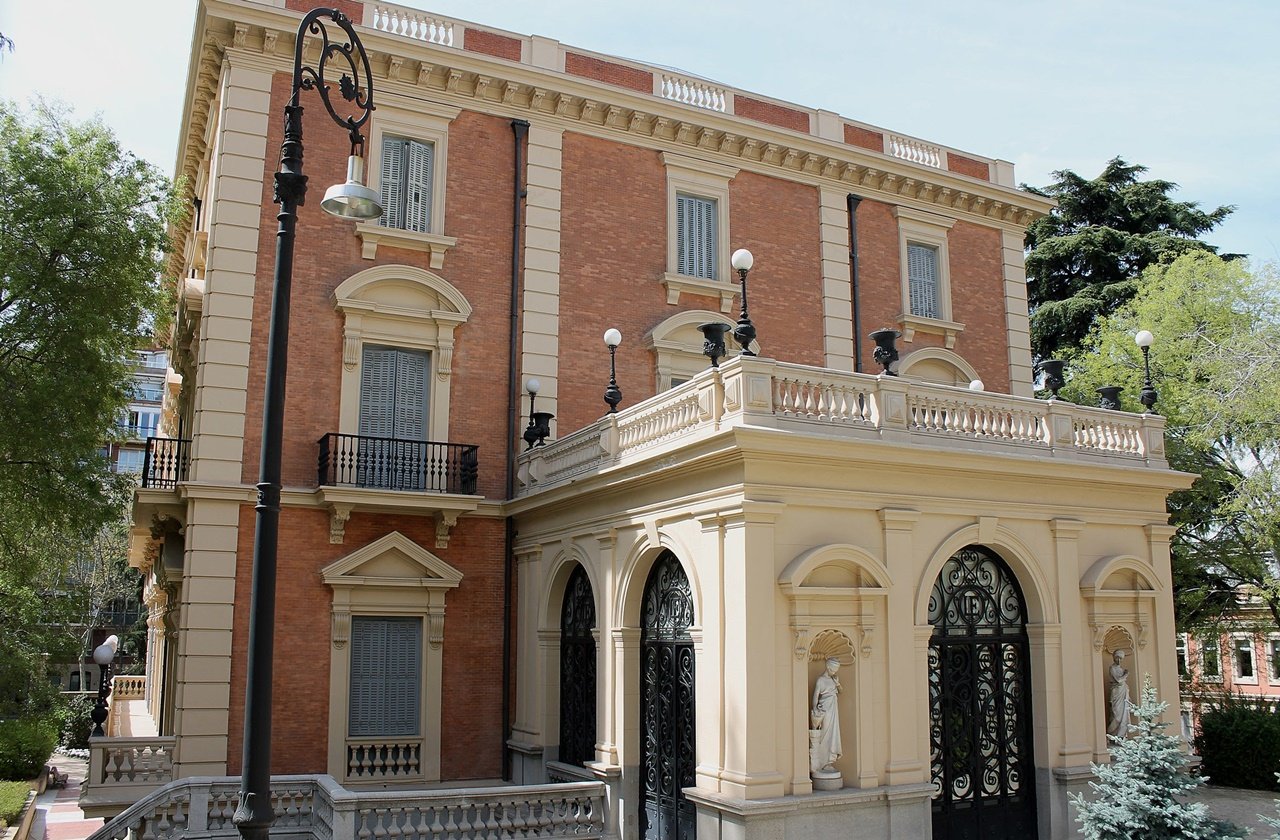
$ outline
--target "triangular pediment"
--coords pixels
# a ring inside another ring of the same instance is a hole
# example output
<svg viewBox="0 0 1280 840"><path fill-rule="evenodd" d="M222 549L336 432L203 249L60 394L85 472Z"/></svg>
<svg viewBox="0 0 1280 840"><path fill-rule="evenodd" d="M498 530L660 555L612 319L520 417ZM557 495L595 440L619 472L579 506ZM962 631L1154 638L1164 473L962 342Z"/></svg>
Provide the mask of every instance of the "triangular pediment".
<svg viewBox="0 0 1280 840"><path fill-rule="evenodd" d="M407 586L452 588L458 586L463 576L457 569L397 531L389 534L361 548L325 567L321 572L323 581L334 586L380 585L385 586Z"/></svg>

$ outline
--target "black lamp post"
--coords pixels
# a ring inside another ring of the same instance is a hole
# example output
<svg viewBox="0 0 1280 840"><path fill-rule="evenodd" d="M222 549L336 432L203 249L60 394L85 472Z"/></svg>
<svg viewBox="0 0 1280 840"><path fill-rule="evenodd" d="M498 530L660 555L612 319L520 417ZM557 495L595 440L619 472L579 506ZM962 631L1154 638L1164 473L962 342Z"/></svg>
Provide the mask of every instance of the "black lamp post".
<svg viewBox="0 0 1280 840"><path fill-rule="evenodd" d="M1135 336L1135 342L1143 354L1144 366L1144 383L1139 398L1147 413L1154 413L1154 406L1158 398L1158 394L1152 383L1151 377L1149 357L1150 348L1154 342L1154 336L1150 331L1140 330Z"/></svg>
<svg viewBox="0 0 1280 840"><path fill-rule="evenodd" d="M753 255L747 249L738 249L731 255L731 266L738 273L741 283L741 309L740 316L733 331L734 338L742 348L741 355L748 356L756 355L750 349L750 344L756 337L756 330L748 314L747 288L748 280L748 274L753 265Z"/></svg>
<svg viewBox="0 0 1280 840"><path fill-rule="evenodd" d="M622 393L616 382L616 350L622 339L620 331L615 328L611 328L604 333L603 339L610 352L610 379L609 384L604 394L604 400L609 406L609 413L616 413L618 404L622 401Z"/></svg>
<svg viewBox="0 0 1280 840"><path fill-rule="evenodd" d="M718 359L726 355L725 335L733 329L731 325L721 322L708 322L698 326L698 330L704 334L703 354L711 358L711 367L718 367Z"/></svg>
<svg viewBox="0 0 1280 840"><path fill-rule="evenodd" d="M94 649L92 655L95 662L99 667L99 684L97 698L90 717L94 725L91 735L95 737L101 737L105 735L103 726L108 716L107 698L111 691L111 667L118 648L118 639L117 635L111 635L100 645Z"/></svg>
<svg viewBox="0 0 1280 840"><path fill-rule="evenodd" d="M333 120L349 132L351 143L347 182L328 189L320 207L335 216L360 220L381 216L378 196L362 184L364 138L360 131L374 108L369 60L350 20L337 9L317 8L307 13L300 23L296 40L291 97L284 110L285 123L280 168L275 175L275 202L279 204L271 319L269 327L264 412L252 571L241 789L233 822L245 840L267 840L274 817L270 792L271 718L276 569L281 485L281 459L292 271L297 208L303 205L307 178L302 173L303 154L301 90L315 90ZM320 54L315 66L303 66L303 52L307 35L321 38ZM355 116L339 116L331 99L330 80L336 82L340 96L355 109ZM330 41L329 22L342 31L346 41Z"/></svg>
<svg viewBox="0 0 1280 840"><path fill-rule="evenodd" d="M552 413L535 411L535 399L540 387L540 381L535 378L530 378L526 384L526 389L529 396L529 422L522 436L527 445L526 452L537 446L545 446L545 440L550 434L549 422L555 417Z"/></svg>

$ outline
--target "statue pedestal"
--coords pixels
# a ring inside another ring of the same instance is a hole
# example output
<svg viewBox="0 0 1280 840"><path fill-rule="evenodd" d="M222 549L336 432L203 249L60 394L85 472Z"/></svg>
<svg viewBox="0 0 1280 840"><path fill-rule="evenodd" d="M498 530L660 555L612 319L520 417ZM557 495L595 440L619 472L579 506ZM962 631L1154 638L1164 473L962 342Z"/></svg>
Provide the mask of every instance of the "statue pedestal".
<svg viewBox="0 0 1280 840"><path fill-rule="evenodd" d="M811 779L815 790L822 790L829 791L842 789L843 785L842 772L833 769L828 771L824 770L820 770L811 772Z"/></svg>
<svg viewBox="0 0 1280 840"><path fill-rule="evenodd" d="M830 753L821 749L819 745L823 734L822 730L810 729L810 747L811 779L815 790L840 790L843 786L842 773L834 768L824 770L824 766L833 758Z"/></svg>

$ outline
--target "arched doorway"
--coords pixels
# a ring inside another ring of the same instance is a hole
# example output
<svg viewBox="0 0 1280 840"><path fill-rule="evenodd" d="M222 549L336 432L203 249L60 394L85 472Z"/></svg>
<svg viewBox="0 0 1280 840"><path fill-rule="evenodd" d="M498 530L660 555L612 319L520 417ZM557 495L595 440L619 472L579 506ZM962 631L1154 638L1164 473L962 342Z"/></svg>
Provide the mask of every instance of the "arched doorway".
<svg viewBox="0 0 1280 840"><path fill-rule="evenodd" d="M928 657L930 716L931 777L935 787L932 806L933 840L980 838L987 840L1024 840L1037 836L1028 635L1026 629L1026 604L1015 577L1000 557L982 546L969 545L946 561L933 587L927 610L933 628Z"/></svg>
<svg viewBox="0 0 1280 840"><path fill-rule="evenodd" d="M661 554L647 578L641 608L641 749L641 836L648 840L693 840L696 836L696 812L692 803L686 800L681 790L694 784L695 754L695 715L694 654L689 628L694 622L693 601L689 581L676 557L669 552Z"/></svg>
<svg viewBox="0 0 1280 840"><path fill-rule="evenodd" d="M560 650L560 726L559 761L578 766L594 758L596 735L596 644L593 632L596 622L594 597L590 581L583 567L577 564L567 583L562 606Z"/></svg>

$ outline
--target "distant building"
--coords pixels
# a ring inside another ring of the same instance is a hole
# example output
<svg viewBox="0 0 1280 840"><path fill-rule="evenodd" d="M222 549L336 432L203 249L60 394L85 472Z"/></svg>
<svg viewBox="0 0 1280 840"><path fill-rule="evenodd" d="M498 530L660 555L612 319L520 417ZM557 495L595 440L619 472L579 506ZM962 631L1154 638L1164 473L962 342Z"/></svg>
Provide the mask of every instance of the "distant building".
<svg viewBox="0 0 1280 840"><path fill-rule="evenodd" d="M1258 598L1247 598L1224 632L1179 633L1176 640L1177 662L1181 688L1181 719L1183 735L1190 740L1198 733L1199 717L1204 705L1225 694L1234 695L1244 700L1270 704L1280 702L1280 635L1273 616Z"/></svg>
<svg viewBox="0 0 1280 840"><path fill-rule="evenodd" d="M169 353L164 348L135 351L133 359L133 371L130 400L117 425L118 438L105 448L112 472L142 474L145 464L147 439L159 435L163 399L169 367Z"/></svg>

